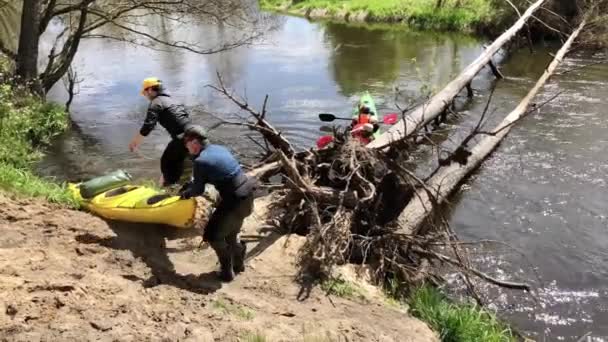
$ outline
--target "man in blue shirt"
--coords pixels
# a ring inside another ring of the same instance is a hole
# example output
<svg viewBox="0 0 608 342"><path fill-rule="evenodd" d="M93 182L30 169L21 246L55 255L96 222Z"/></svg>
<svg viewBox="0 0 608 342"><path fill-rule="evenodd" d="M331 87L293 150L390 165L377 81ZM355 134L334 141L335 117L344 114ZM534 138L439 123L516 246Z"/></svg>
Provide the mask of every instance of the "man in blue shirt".
<svg viewBox="0 0 608 342"><path fill-rule="evenodd" d="M221 265L219 276L221 280L229 282L234 279L234 273L244 272L244 261L246 250L245 244L240 242L238 236L245 218L253 212L253 195L255 188L255 179L247 176L243 171L239 163L228 149L220 145L210 144L202 127L195 125L188 125L184 134L184 143L189 152L193 157L193 180L180 192L181 198L188 198L204 194L206 184L212 184L219 192L221 199L218 206L213 213L204 231L203 240L208 242L215 252Z"/></svg>

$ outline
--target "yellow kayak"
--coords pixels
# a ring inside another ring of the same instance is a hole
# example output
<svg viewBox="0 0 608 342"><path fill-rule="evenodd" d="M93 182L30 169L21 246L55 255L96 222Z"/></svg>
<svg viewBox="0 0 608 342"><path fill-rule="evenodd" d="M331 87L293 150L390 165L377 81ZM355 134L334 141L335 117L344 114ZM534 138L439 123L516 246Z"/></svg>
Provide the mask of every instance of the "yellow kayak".
<svg viewBox="0 0 608 342"><path fill-rule="evenodd" d="M162 193L149 187L134 185L124 185L98 194L91 198L83 198L80 192L80 183L70 183L69 187L75 199L79 201L85 208L98 215L108 219L131 222L165 224L180 228L192 228L196 207L196 202L193 198L185 200L177 196Z"/></svg>

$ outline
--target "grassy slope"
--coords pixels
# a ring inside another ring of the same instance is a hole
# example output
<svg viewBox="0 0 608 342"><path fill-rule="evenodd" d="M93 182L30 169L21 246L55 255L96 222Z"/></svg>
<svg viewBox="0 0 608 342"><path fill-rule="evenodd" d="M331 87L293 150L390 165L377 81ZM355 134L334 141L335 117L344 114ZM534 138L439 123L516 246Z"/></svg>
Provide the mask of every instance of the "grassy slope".
<svg viewBox="0 0 608 342"><path fill-rule="evenodd" d="M486 342L504 342L516 341L514 334L508 327L498 321L495 316L475 306L469 305L457 305L450 302L436 289L429 287L425 287L415 290L410 298L409 303L412 314L422 320L426 322L435 330L439 332L442 341L453 342L485 341Z"/></svg>
<svg viewBox="0 0 608 342"><path fill-rule="evenodd" d="M0 189L17 196L34 197L42 197L52 202L67 204L75 208L75 202L64 185L59 185L51 181L38 177L31 172L31 164L39 160L45 147L50 143L52 138L61 133L67 128L68 116L62 107L45 102L11 85L7 82L1 82L0 87ZM4 61L0 66L0 74L7 74L8 66Z"/></svg>
<svg viewBox="0 0 608 342"><path fill-rule="evenodd" d="M290 12L296 12L308 9L325 9L331 14L343 11L354 13L362 11L369 13L370 21L392 21L403 20L413 27L424 29L430 29L460 31L471 31L490 22L492 12L489 0L462 0L460 8L454 8L454 1L446 0L444 6L438 11L435 7L435 0L305 0L294 3L288 0L259 0L262 8L270 10L286 10Z"/></svg>
<svg viewBox="0 0 608 342"><path fill-rule="evenodd" d="M413 291L407 299L402 296L397 284L389 283L385 289L387 304L399 306L403 305L408 306L412 315L427 323L432 329L438 333L442 341L453 342L474 342L478 341L491 342L506 342L517 341L515 335L508 326L499 321L495 316L476 306L463 304L455 304L437 289L429 286L422 287ZM363 298L364 291L355 284L342 280L331 279L322 283L321 287L324 292L343 298Z"/></svg>

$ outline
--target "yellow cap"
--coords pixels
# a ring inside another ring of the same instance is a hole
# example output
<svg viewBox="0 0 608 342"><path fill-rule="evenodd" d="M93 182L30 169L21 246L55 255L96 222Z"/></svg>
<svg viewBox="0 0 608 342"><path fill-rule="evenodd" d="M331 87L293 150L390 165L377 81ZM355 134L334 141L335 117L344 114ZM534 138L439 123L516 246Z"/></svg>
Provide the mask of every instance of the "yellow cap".
<svg viewBox="0 0 608 342"><path fill-rule="evenodd" d="M150 77L143 80L141 95L144 95L144 91L148 88L161 85L161 81L158 78L154 77Z"/></svg>

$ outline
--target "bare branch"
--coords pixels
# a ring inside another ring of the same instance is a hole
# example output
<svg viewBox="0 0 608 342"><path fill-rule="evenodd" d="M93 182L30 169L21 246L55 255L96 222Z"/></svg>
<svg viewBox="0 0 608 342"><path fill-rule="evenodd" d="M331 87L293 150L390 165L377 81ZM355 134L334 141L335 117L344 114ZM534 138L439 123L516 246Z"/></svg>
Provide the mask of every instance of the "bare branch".
<svg viewBox="0 0 608 342"><path fill-rule="evenodd" d="M268 99L268 95L266 95L264 101L262 108L261 116L260 114L261 119L264 119L266 114L266 108Z"/></svg>
<svg viewBox="0 0 608 342"><path fill-rule="evenodd" d="M75 91L74 89L76 85L82 82L82 80L78 78L78 74L74 71L72 67L70 66L67 73L67 77L64 81L64 85L68 94L68 99L65 105L66 112L69 112L70 107L72 102L75 95L79 93L79 91Z"/></svg>
<svg viewBox="0 0 608 342"><path fill-rule="evenodd" d="M486 131L477 131L476 134L494 136L506 129L508 129L531 113L538 110L547 104L551 102L556 98L560 96L564 91L561 91L551 97L547 100L537 105L533 103L532 108L515 120L506 125L503 126L496 130L490 132Z"/></svg>
<svg viewBox="0 0 608 342"><path fill-rule="evenodd" d="M103 38L119 40L146 47L161 50L157 47L164 47L166 51L173 49L180 49L199 54L211 54L250 44L262 36L262 32L256 29L245 31L236 25L236 22L257 24L256 18L249 22L245 12L249 5L236 1L208 0L201 1L183 0L125 0L108 3L104 1L84 0L65 2L54 0L48 0L43 3L40 24L38 30L41 35L54 18L59 18L64 21L71 20L72 14L78 12L81 20L74 28L71 23L66 23L64 33L59 35L49 57L49 62L44 72L40 75L43 85L47 90L65 74L79 44L81 38ZM241 29L242 35L231 42L226 42L214 47L206 48L201 47L196 44L182 41L171 41L150 33L135 21L148 16L156 16L181 23L185 23L187 19L193 20L201 17L210 18L223 25ZM106 25L112 25L130 36L129 38L96 32L100 28ZM15 53L0 46L0 52L6 53L10 58L15 58ZM62 47L58 48L59 40L67 31L69 34ZM60 54L56 54L57 50L61 50Z"/></svg>
<svg viewBox="0 0 608 342"><path fill-rule="evenodd" d="M237 47L245 45L260 37L262 33L258 33L250 36L247 36L241 40L222 45L218 48L204 49L198 48L195 44L191 44L181 41L172 42L161 39L150 34L119 23L115 19L108 16L101 12L93 11L91 13L103 19L103 20L87 28L85 32L89 32L108 23L109 23L126 31L148 39L153 42L169 47L186 50L194 53L203 55L212 54L236 48ZM109 38L124 41L129 41L123 38L119 38L105 35L104 38Z"/></svg>
<svg viewBox="0 0 608 342"><path fill-rule="evenodd" d="M465 267L464 270L470 273L495 285L511 289L516 289L530 291L531 289L530 285L523 283L504 281L499 280L473 268ZM462 263L447 256L433 251L423 250L419 248L415 248L415 251L420 254L429 256L434 257L442 261L461 267L463 267Z"/></svg>
<svg viewBox="0 0 608 342"><path fill-rule="evenodd" d="M527 38L529 46L530 51L532 54L533 50L533 44L531 36L530 28L528 23L526 23ZM516 12L521 19L522 16L518 8L509 0L505 0Z"/></svg>
<svg viewBox="0 0 608 342"><path fill-rule="evenodd" d="M247 102L236 97L225 87L221 75L217 74L219 86L209 85L207 86L224 95L241 109L249 113L256 121L256 122L251 128L259 131L270 144L276 149L281 151L290 157L296 153L290 142L277 130L269 123L264 119L266 106L264 104L264 110L261 114L252 109ZM266 96L264 103L266 104L267 100Z"/></svg>
<svg viewBox="0 0 608 342"><path fill-rule="evenodd" d="M564 37L568 35L567 34L553 27L546 23L542 20L535 16L533 16L531 17L540 23L548 29L552 31L557 33L560 37Z"/></svg>
<svg viewBox="0 0 608 342"><path fill-rule="evenodd" d="M81 7L78 25L74 33L69 37L64 45L61 53L60 54L61 58L56 64L50 64L47 68L48 72L43 73L40 77L42 81L45 91L50 90L53 85L67 72L80 43L81 37L84 31L87 19L88 9L89 4L96 0L84 0L80 5Z"/></svg>
<svg viewBox="0 0 608 342"><path fill-rule="evenodd" d="M566 27L572 28L572 27L568 20L563 17L550 9L543 6L540 9L550 14L551 14L568 26ZM528 4L532 4L532 2L531 0L527 0Z"/></svg>
<svg viewBox="0 0 608 342"><path fill-rule="evenodd" d="M56 13L55 8L56 4L56 0L49 0L49 2L43 12L41 18L39 29L39 35L41 35L45 32L48 25L54 16L59 15L62 13L54 14ZM75 10L76 10L80 9L76 5Z"/></svg>

